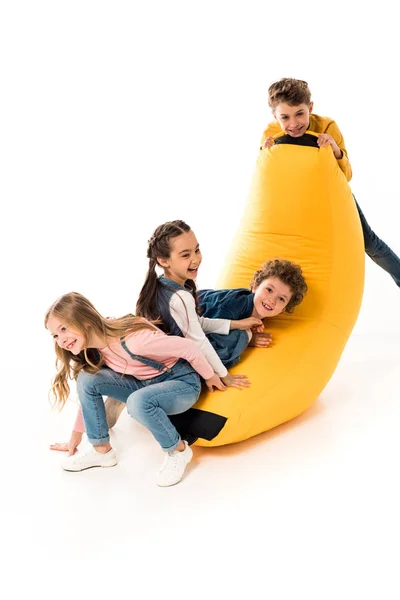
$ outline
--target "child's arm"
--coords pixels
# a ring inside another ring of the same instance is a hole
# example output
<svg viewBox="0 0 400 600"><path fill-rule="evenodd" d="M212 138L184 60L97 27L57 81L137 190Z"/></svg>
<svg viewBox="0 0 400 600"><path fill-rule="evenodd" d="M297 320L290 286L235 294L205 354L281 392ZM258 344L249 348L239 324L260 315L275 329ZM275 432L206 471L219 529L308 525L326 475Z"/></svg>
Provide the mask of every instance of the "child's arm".
<svg viewBox="0 0 400 600"><path fill-rule="evenodd" d="M264 132L261 139L260 146L260 150L264 149L265 148L269 148L274 145L274 141L273 136L274 136L280 132L281 132L281 129L278 123L272 122L274 123L270 123L266 130Z"/></svg>
<svg viewBox="0 0 400 600"><path fill-rule="evenodd" d="M85 429L81 407L79 407L78 411L74 425L69 441L65 443L57 443L49 445L51 450L68 452L69 457L77 452L77 448L81 442Z"/></svg>
<svg viewBox="0 0 400 600"><path fill-rule="evenodd" d="M325 132L320 134L318 138L318 145L321 147L331 145L339 166L345 175L347 180L350 181L352 177L352 170L347 151L345 146L344 139L335 121L331 121L327 127Z"/></svg>
<svg viewBox="0 0 400 600"><path fill-rule="evenodd" d="M262 320L254 317L250 317L243 319L236 321L232 319L230 327L231 330L235 329L244 330L253 329L261 332L264 330L264 326Z"/></svg>
<svg viewBox="0 0 400 600"><path fill-rule="evenodd" d="M182 358L189 362L199 375L204 379L209 390L213 392L213 387L224 391L226 388L220 377L214 372L212 367L207 361L205 357L195 343L188 339L178 336L167 335L159 330L152 331L147 329L142 329L137 333L127 338L125 342L130 352L158 360L162 360L170 358Z"/></svg>
<svg viewBox="0 0 400 600"><path fill-rule="evenodd" d="M199 317L196 312L194 299L189 292L181 291L171 296L170 307L171 315L186 338L192 340L201 351L215 372L221 377L225 377L228 372L226 368L221 361L216 352L207 338L201 324ZM229 320L215 319L208 319L208 326L210 321L215 321L224 322L220 327L224 330L217 333L229 334ZM214 333L218 332L214 329Z"/></svg>
<svg viewBox="0 0 400 600"><path fill-rule="evenodd" d="M227 335L231 324L231 320L221 319L211 319L200 317L197 313L193 296L188 292L184 291L180 291L171 297L170 306L171 315L186 338L194 342L201 351L217 375L218 375L225 386L239 388L251 386L247 376L239 374L233 375L229 373L206 336L202 326L204 322L210 332L219 333Z"/></svg>

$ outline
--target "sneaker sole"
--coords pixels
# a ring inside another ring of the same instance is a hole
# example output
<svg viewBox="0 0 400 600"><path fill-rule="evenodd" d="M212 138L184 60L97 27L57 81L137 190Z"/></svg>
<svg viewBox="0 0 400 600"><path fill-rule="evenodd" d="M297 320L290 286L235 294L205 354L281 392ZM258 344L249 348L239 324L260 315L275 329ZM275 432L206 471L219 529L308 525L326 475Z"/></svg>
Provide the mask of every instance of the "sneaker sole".
<svg viewBox="0 0 400 600"><path fill-rule="evenodd" d="M88 469L95 468L110 468L117 465L118 461L117 460L111 462L107 464L97 465L92 465L84 467L79 469L67 468L63 466L62 467L63 470L70 472L80 472Z"/></svg>

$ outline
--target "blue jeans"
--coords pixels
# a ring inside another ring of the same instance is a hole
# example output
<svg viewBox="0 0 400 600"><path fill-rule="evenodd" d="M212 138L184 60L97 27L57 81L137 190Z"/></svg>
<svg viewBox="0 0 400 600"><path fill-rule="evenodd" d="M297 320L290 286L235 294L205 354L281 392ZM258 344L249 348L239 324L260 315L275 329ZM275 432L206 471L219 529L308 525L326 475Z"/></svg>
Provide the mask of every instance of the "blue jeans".
<svg viewBox="0 0 400 600"><path fill-rule="evenodd" d="M364 215L356 201L356 204L360 218L363 232L364 239L365 251L370 258L379 266L391 275L398 287L400 287L400 259L373 231L366 220Z"/></svg>
<svg viewBox="0 0 400 600"><path fill-rule="evenodd" d="M214 333L207 334L207 337L222 362L227 369L229 369L238 363L241 355L247 347L249 343L249 337L246 331L236 329L229 332L229 334L225 335Z"/></svg>
<svg viewBox="0 0 400 600"><path fill-rule="evenodd" d="M93 375L82 370L78 375L77 386L78 394L82 409L88 441L93 445L102 445L109 442L109 434L104 405L103 396L110 396L127 404L128 414L149 429L162 448L166 451L173 451L179 444L181 439L176 429L169 420L168 415L180 414L193 406L198 399L201 389L200 377L187 362L181 359L167 372L148 380L139 380L132 376L120 374L106 367Z"/></svg>

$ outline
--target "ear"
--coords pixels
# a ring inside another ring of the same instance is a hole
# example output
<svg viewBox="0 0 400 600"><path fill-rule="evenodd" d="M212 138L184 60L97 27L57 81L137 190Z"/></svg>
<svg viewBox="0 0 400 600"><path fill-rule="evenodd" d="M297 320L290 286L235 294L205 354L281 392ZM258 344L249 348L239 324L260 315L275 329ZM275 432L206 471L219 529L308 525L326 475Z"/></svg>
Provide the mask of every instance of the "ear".
<svg viewBox="0 0 400 600"><path fill-rule="evenodd" d="M169 260L164 258L158 257L157 256L156 260L159 265L164 268L168 268L169 266Z"/></svg>
<svg viewBox="0 0 400 600"><path fill-rule="evenodd" d="M310 102L309 108L309 112L311 115L313 108L314 102Z"/></svg>

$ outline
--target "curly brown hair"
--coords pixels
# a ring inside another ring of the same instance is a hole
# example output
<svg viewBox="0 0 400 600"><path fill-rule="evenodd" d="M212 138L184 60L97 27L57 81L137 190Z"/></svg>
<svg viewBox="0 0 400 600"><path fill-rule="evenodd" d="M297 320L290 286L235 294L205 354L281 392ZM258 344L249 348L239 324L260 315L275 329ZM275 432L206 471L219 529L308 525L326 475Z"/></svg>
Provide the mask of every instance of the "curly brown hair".
<svg viewBox="0 0 400 600"><path fill-rule="evenodd" d="M307 82L305 81L292 78L283 78L269 86L268 92L268 103L273 113L279 103L285 103L291 106L297 106L301 104L309 105L311 101L311 93Z"/></svg>
<svg viewBox="0 0 400 600"><path fill-rule="evenodd" d="M249 285L253 291L266 279L273 277L277 278L289 287L292 293L292 297L285 308L285 312L292 313L295 306L301 303L306 293L308 288L302 273L301 267L287 260L274 259L268 261L262 265L261 269L256 271Z"/></svg>

